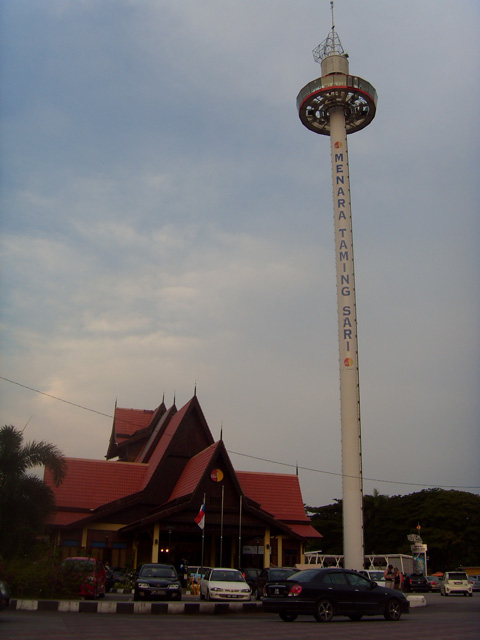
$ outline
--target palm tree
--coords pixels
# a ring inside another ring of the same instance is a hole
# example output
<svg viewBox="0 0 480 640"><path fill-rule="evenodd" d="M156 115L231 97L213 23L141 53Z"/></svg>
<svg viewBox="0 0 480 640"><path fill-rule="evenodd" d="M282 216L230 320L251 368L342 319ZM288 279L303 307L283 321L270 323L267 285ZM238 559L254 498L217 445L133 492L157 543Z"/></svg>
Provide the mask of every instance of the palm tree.
<svg viewBox="0 0 480 640"><path fill-rule="evenodd" d="M56 486L60 484L65 474L66 465L63 455L57 447L43 441L23 444L23 432L12 426L5 426L0 429L0 553L4 558L21 552L25 552L38 535L42 533L48 516L55 506L53 494L44 482L34 475L26 473L28 470L40 466L44 466L50 469Z"/></svg>

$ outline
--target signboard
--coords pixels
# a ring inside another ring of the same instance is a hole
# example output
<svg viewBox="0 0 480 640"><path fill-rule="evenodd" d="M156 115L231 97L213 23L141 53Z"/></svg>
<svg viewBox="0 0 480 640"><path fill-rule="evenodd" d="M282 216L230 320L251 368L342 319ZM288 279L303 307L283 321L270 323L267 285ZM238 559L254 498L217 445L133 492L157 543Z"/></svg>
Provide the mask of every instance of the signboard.
<svg viewBox="0 0 480 640"><path fill-rule="evenodd" d="M415 544L411 546L412 554L414 554L425 553L427 550L427 545L423 544Z"/></svg>
<svg viewBox="0 0 480 640"><path fill-rule="evenodd" d="M264 546L262 545L244 545L243 548L243 554L248 555L263 555L264 553Z"/></svg>

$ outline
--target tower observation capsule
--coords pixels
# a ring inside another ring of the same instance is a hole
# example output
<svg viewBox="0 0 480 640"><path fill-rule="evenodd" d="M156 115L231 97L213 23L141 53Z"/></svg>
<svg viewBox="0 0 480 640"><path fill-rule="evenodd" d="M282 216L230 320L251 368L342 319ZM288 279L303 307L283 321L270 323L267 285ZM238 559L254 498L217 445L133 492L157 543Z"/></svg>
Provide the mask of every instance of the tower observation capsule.
<svg viewBox="0 0 480 640"><path fill-rule="evenodd" d="M331 153L336 266L341 418L344 567L361 571L364 567L362 462L357 327L352 224L347 135L363 129L373 120L376 111L377 95L373 86L364 79L349 74L349 61L334 27L333 6L331 1L332 17L332 29L328 36L313 52L315 61L321 64L322 76L312 81L302 88L297 97L297 106L300 119L304 126L315 133L330 136Z"/></svg>

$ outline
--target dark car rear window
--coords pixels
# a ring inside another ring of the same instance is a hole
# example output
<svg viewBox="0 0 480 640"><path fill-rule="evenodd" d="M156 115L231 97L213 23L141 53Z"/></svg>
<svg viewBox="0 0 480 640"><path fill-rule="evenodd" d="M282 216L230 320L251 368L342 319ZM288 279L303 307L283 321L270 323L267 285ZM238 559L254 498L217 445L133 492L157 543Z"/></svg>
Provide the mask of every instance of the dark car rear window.
<svg viewBox="0 0 480 640"><path fill-rule="evenodd" d="M297 572L296 570L292 569L275 569L270 571L270 579L274 580L278 580L285 579Z"/></svg>

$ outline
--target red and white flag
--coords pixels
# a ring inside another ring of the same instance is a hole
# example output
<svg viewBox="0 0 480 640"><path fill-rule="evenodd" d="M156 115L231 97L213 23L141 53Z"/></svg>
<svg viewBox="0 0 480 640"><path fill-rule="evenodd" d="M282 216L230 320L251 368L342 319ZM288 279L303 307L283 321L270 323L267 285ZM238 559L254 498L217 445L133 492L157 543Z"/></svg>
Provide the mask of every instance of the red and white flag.
<svg viewBox="0 0 480 640"><path fill-rule="evenodd" d="M195 521L198 526L203 530L205 525L205 504L203 503L200 508L199 512L195 518Z"/></svg>

